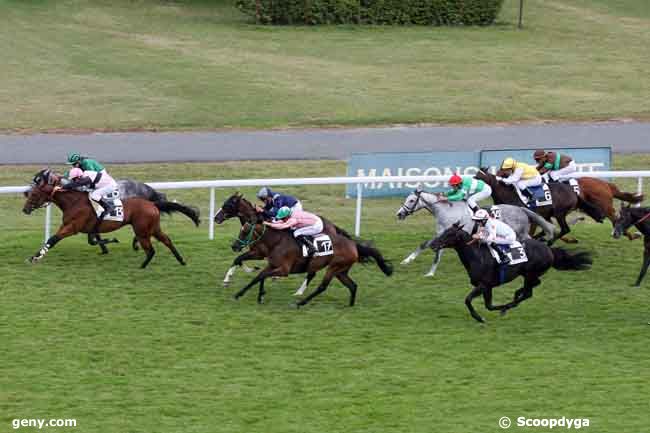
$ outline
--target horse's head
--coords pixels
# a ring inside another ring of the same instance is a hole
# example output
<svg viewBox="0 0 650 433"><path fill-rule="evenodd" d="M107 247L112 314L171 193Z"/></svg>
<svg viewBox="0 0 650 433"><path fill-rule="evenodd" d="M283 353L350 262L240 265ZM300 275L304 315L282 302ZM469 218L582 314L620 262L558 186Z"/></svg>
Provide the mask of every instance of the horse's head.
<svg viewBox="0 0 650 433"><path fill-rule="evenodd" d="M460 220L448 228L441 234L433 240L430 246L433 250L439 250L445 248L449 248L454 247L462 242L465 242L468 235L463 229L464 225L460 224Z"/></svg>
<svg viewBox="0 0 650 433"><path fill-rule="evenodd" d="M226 220L235 217L239 216L239 204L243 196L243 195L238 192L231 196L223 203L222 207L218 210L214 216L214 221L218 224L222 224Z"/></svg>
<svg viewBox="0 0 650 433"><path fill-rule="evenodd" d="M621 209L619 215L614 224L613 237L617 239L621 237L635 222L637 218L633 214L632 208L628 205L626 206L621 202Z"/></svg>
<svg viewBox="0 0 650 433"><path fill-rule="evenodd" d="M58 185L60 181L60 178L48 168L40 171L34 176L30 189L24 192L26 199L23 209L24 213L29 215L36 209L46 206L52 199L54 192L54 187Z"/></svg>
<svg viewBox="0 0 650 433"><path fill-rule="evenodd" d="M507 177L512 174L513 170L511 169L500 169L496 172L496 176L501 177Z"/></svg>
<svg viewBox="0 0 650 433"><path fill-rule="evenodd" d="M408 216L427 206L427 203L423 200L422 195L423 191L421 187L418 188L408 195L398 210L396 214L399 220L404 220Z"/></svg>

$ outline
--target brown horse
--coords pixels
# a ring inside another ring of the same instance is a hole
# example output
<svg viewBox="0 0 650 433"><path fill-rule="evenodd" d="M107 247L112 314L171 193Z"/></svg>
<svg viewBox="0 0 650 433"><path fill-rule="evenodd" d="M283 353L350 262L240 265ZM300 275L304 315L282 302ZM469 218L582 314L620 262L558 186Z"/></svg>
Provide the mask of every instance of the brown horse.
<svg viewBox="0 0 650 433"><path fill-rule="evenodd" d="M613 199L616 198L622 201L634 204L642 202L644 198L643 194L638 194L620 191L616 185L598 178L588 177L577 178L580 189L581 196L588 202L592 203L603 210L614 227L617 219L617 213L614 206ZM628 227L624 234L631 240L639 238L639 234L630 232Z"/></svg>
<svg viewBox="0 0 650 433"><path fill-rule="evenodd" d="M393 271L391 264L384 259L379 250L365 243L355 241L341 235L329 235L332 241L333 255L307 258L302 257L302 249L292 235L287 230L276 230L268 227L262 223L246 223L242 226L238 239L233 244L233 250L240 250L245 246L258 246L259 250L264 252L268 264L252 281L235 294L234 298L238 299L242 296L254 285L259 283L258 303L262 303L265 292L264 287L265 279L271 277L283 277L296 273L306 273L313 276L321 269L327 268L324 278L318 288L304 299L297 303L298 307L305 305L315 297L326 290L332 279L336 277L350 292L349 306L353 306L356 298L357 285L348 274L351 267L358 262L365 263L373 259L385 275L390 276Z"/></svg>
<svg viewBox="0 0 650 433"><path fill-rule="evenodd" d="M262 214L258 213L254 205L247 200L239 193L235 193L226 200L214 216L214 220L217 224L221 224L228 219L234 218L238 218L242 226L247 223L255 223L262 222L263 218ZM262 245L253 244L249 246L249 250L235 258L231 266L226 273L223 282L224 286L228 286L237 267L243 267L248 272L254 271L246 266L242 262L250 260L261 260L265 258L268 253ZM344 230L338 227L326 219L321 217L323 221L324 228L323 232L330 235L339 234L351 239L351 236ZM316 274L308 274L303 283L296 293L296 295L302 294Z"/></svg>
<svg viewBox="0 0 650 433"><path fill-rule="evenodd" d="M80 233L92 233L96 231L100 233L112 232L126 225L132 225L137 240L143 248L147 257L140 267L145 268L156 253L149 238L154 237L170 249L180 264L185 265L184 261L169 238L160 228L160 213L180 212L187 216L198 226L200 222L198 212L191 208L176 203L161 201L155 203L139 198L133 198L123 201L123 207L124 217L122 222L114 221L103 221L97 226L97 217L86 193L77 191L60 191L54 188L60 184L60 177L48 169L44 169L35 176L31 190L25 193L27 199L23 209L24 214L30 214L33 210L44 206L51 202L57 205L63 211L63 222L57 231L29 261L35 263L42 259L48 251L64 238Z"/></svg>

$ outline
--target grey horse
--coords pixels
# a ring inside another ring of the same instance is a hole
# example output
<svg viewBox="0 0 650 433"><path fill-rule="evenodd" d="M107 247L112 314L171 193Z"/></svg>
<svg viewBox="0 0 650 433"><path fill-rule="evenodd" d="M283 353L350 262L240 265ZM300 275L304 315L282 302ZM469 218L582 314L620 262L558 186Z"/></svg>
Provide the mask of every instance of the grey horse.
<svg viewBox="0 0 650 433"><path fill-rule="evenodd" d="M475 223L471 218L472 214L465 201L458 201L454 202L440 201L440 195L425 192L419 188L408 195L396 214L399 220L403 220L408 216L422 209L427 209L437 221L437 236L455 223L460 221L466 232L471 233ZM526 208L508 205L498 205L494 213L496 217L508 224L515 232L519 241L530 238L529 232L532 224L538 225L544 232L544 236L548 239L553 239L555 227L540 216ZM420 254L429 247L432 240L428 240L419 246L400 263L404 265L411 263ZM443 249L437 251L430 270L425 276L430 277L434 276L442 255Z"/></svg>

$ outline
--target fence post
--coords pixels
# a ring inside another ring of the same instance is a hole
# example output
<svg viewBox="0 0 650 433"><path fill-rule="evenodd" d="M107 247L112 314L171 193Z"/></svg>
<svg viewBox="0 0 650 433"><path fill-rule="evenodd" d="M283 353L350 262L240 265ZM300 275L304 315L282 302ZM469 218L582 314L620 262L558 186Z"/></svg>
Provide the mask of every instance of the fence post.
<svg viewBox="0 0 650 433"><path fill-rule="evenodd" d="M214 224L215 202L215 188L213 187L214 188L210 188L210 194L209 217L209 240L213 240L214 238Z"/></svg>
<svg viewBox="0 0 650 433"><path fill-rule="evenodd" d="M45 242L50 238L51 218L51 208L52 208L51 204L46 205L45 218Z"/></svg>
<svg viewBox="0 0 650 433"><path fill-rule="evenodd" d="M640 196L643 192L643 177L638 177L637 190L637 192ZM641 206L641 202L640 202L636 204L636 207L640 207Z"/></svg>
<svg viewBox="0 0 650 433"><path fill-rule="evenodd" d="M521 29L523 25L523 14L524 0L520 0L519 9L519 15L518 24L518 28Z"/></svg>
<svg viewBox="0 0 650 433"><path fill-rule="evenodd" d="M360 236L361 218L362 195L362 183L357 183L357 194L356 205L355 228L355 236Z"/></svg>

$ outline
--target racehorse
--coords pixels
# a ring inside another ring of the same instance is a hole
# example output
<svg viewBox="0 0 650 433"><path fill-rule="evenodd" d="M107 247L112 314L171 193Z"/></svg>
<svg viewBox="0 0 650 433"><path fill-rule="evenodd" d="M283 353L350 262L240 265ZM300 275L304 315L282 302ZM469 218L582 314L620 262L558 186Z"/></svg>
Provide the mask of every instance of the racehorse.
<svg viewBox="0 0 650 433"><path fill-rule="evenodd" d="M30 191L25 193L27 198L23 210L24 214L31 214L33 210L45 206L51 202L57 205L63 212L63 222L55 234L47 240L43 247L33 256L29 259L32 263L36 263L44 257L47 252L63 239L78 233L92 233L96 230L101 233L112 232L126 225L132 225L137 240L146 252L146 258L140 268L145 268L156 253L149 238L154 237L168 247L180 264L185 265L184 261L169 238L160 228L160 213L180 212L188 217L198 226L200 222L198 212L191 208L174 202L159 201L155 203L139 198L131 198L123 202L123 221L103 221L97 227L97 217L88 197L88 193L77 191L58 191L54 188L60 184L61 178L49 169L45 169L36 174Z"/></svg>
<svg viewBox="0 0 650 433"><path fill-rule="evenodd" d="M117 180L120 199L125 200L130 198L137 197L153 202L163 202L167 201L166 195L157 191L150 186L144 183L129 179ZM101 254L108 254L108 249L105 244L120 242L116 239L102 239L99 234L94 234L88 233L88 244L93 245L98 245L101 250ZM137 238L134 237L132 243L133 249L137 251L138 247Z"/></svg>
<svg viewBox="0 0 650 433"><path fill-rule="evenodd" d="M607 217L614 226L617 219L617 215L613 201L614 198L633 204L642 202L644 198L643 194L638 194L621 191L616 185L598 178L590 177L578 177L577 179L581 195L587 202L592 203L604 211ZM624 233L631 241L640 237L637 233L630 233L629 230Z"/></svg>
<svg viewBox="0 0 650 433"><path fill-rule="evenodd" d="M623 234L633 225L644 234L644 250L643 261L639 275L634 286L639 287L646 274L650 261L650 208L635 208L621 205L621 209L620 214L615 224L613 236L618 239Z"/></svg>
<svg viewBox="0 0 650 433"><path fill-rule="evenodd" d="M440 201L440 195L428 193L419 188L408 195L396 215L400 221L422 209L427 209L437 221L437 235L441 234L455 222L460 222L466 231L471 232L475 223L471 219L471 214L466 203L461 201L451 202ZM523 207L508 205L500 205L498 218L507 224L515 231L518 240L529 238L531 223L538 225L543 229L548 239L554 238L554 226L539 215ZM400 263L408 264L415 260L421 253L430 247L431 240L427 240L419 246ZM431 269L425 276L433 278L444 251L440 248L435 254Z"/></svg>
<svg viewBox="0 0 650 433"><path fill-rule="evenodd" d="M455 249L469 276L473 288L465 299L465 303L472 317L479 322L484 322L483 318L476 312L472 305L472 299L482 295L487 309L491 311L498 310L503 314L507 311L533 295L533 288L541 283L540 277L552 267L560 271L569 270L584 270L589 268L592 262L589 252L580 252L572 254L561 248L551 248L544 243L533 239L526 239L521 243L529 260L523 263L501 266L497 265L488 248L478 243L472 241L472 237L464 230L461 224L455 223L432 241L431 248L435 249L448 248ZM516 291L512 301L503 305L492 305L492 289L498 286L513 280L521 275L524 279L524 286Z"/></svg>
<svg viewBox="0 0 650 433"><path fill-rule="evenodd" d="M392 275L393 270L391 264L383 258L380 251L366 243L353 240L339 234L329 235L332 242L333 254L324 256L316 256L308 258L303 257L301 248L291 233L285 230L276 230L269 227L260 222L252 223L246 222L241 228L239 236L232 245L233 250L237 251L246 246L258 245L260 251L264 251L267 265L254 279L233 296L237 300L254 285L259 283L257 302L262 304L265 293L264 286L265 279L271 277L282 277L297 273L307 273L314 276L322 268L327 268L325 275L320 285L304 299L296 303L298 307L305 305L315 297L326 290L334 276L350 291L349 305L353 307L356 297L357 285L348 274L351 267L358 262L365 263L373 259L386 276Z"/></svg>
<svg viewBox="0 0 650 433"><path fill-rule="evenodd" d="M263 216L258 213L254 205L247 200L239 193L235 193L227 199L219 210L215 213L214 220L217 224L221 224L228 219L238 217L242 226L246 223L257 223L263 221ZM251 272L254 270L247 267L243 262L250 260L260 260L266 257L267 252L259 245L251 244L248 251L236 257L226 274L223 281L224 286L228 286L237 267L243 267L246 272ZM346 231L338 227L325 218L321 217L324 227L323 232L330 235L339 234L350 239L353 239ZM308 273L303 283L295 293L296 296L302 295L315 275Z"/></svg>
<svg viewBox="0 0 650 433"><path fill-rule="evenodd" d="M570 185L562 183L548 183L552 197L552 205L537 207L535 211L549 222L553 216L560 226L561 232L548 241L548 245L552 245L558 238L562 238L571 231L565 217L573 210L580 209L596 221L602 223L604 216L603 211L593 204L578 196ZM481 168L474 177L477 179L482 180L492 187L492 197L495 204L509 204L524 207L526 207L517 193L515 185L508 185L499 181L496 176L488 172L486 168ZM573 238L562 239L567 242L578 242Z"/></svg>

